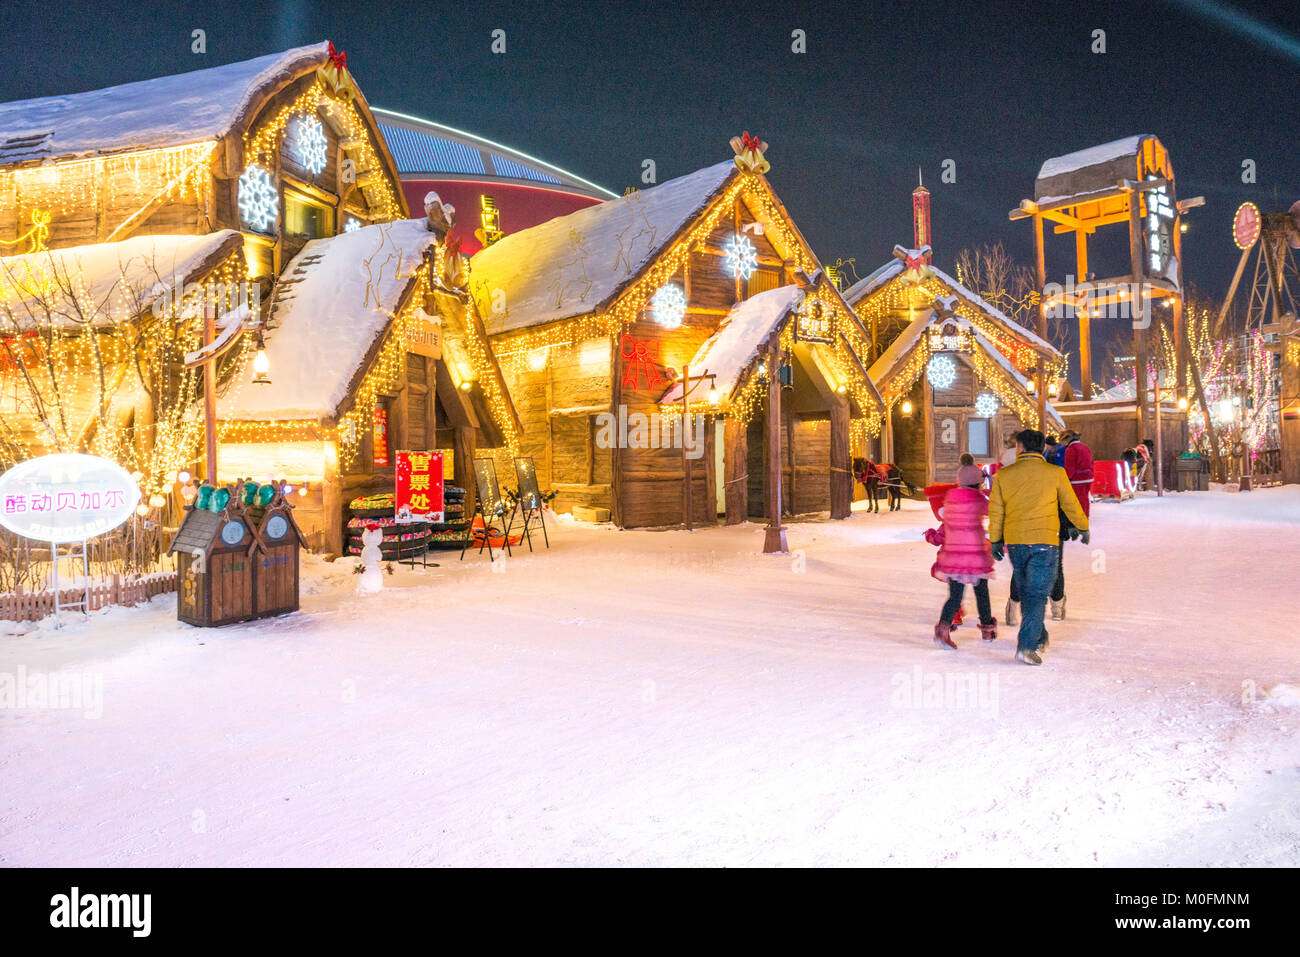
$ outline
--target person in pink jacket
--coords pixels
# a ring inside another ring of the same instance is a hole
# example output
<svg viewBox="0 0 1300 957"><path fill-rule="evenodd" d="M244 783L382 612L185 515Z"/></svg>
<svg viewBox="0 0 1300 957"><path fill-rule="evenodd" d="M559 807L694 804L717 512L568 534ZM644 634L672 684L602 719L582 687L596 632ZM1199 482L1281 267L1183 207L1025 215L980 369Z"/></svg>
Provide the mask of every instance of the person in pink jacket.
<svg viewBox="0 0 1300 957"><path fill-rule="evenodd" d="M957 471L957 487L947 491L940 513L942 526L925 532L926 540L940 549L931 571L932 577L948 583L949 595L934 630L934 642L940 647L957 649L951 635L953 619L960 607L966 584L973 585L979 615L981 636L986 641L996 640L996 620L992 615L987 580L993 576L994 565L984 523L988 513L988 499L980 489L984 476L979 466L967 465Z"/></svg>

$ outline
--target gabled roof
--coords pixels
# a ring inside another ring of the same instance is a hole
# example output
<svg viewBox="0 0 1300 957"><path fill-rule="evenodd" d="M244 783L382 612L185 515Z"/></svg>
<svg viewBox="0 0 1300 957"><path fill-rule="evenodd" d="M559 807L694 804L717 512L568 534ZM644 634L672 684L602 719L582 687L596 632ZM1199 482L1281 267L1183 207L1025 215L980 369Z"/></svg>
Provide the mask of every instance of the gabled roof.
<svg viewBox="0 0 1300 957"><path fill-rule="evenodd" d="M1136 156L1141 141L1147 134L1139 134L1096 145L1046 160L1038 173L1038 179L1046 179L1129 156Z"/></svg>
<svg viewBox="0 0 1300 957"><path fill-rule="evenodd" d="M869 378L889 392L889 379L906 364L914 349L920 345L926 330L940 318L936 310L928 309L922 312L895 339L888 348L869 368ZM959 316L939 320L945 322L955 322L957 326L970 334L976 348L999 367L1001 371L1027 401L1031 400L1028 381L1002 352L967 319ZM1064 428L1064 423L1049 401L1046 408L1049 418L1058 429Z"/></svg>
<svg viewBox="0 0 1300 957"><path fill-rule="evenodd" d="M10 314L19 324L52 322L68 329L91 322L101 327L127 321L149 310L153 303L198 275L203 274L242 249L243 235L231 229L200 235L152 235L132 237L119 242L91 244L0 258L0 323L8 327Z"/></svg>
<svg viewBox="0 0 1300 957"><path fill-rule="evenodd" d="M374 225L307 243L285 271L270 304L265 342L272 384L251 384L251 364L233 402L229 395L218 402L218 417L225 420L332 420L340 413L375 346L388 329L413 284L425 250L437 239L421 218Z"/></svg>
<svg viewBox="0 0 1300 957"><path fill-rule="evenodd" d="M566 215L507 236L472 257L471 285L490 335L575 317L607 307L720 192L738 171L733 161L729 160L647 189ZM495 314L492 304L502 291L506 308Z"/></svg>
<svg viewBox="0 0 1300 957"><path fill-rule="evenodd" d="M1060 354L1052 345L1027 328L1016 322L945 272L932 264L927 264L928 268L936 280L972 307L982 312L993 322L1005 328L1012 334L1042 354L1059 358ZM844 299L855 311L872 296L904 273L907 265L896 257L850 287L843 294ZM918 253L915 249L908 253Z"/></svg>
<svg viewBox="0 0 1300 957"><path fill-rule="evenodd" d="M327 62L328 44L320 43L235 63L74 94L60 95L0 104L0 167L45 160L88 156L217 140L227 134L259 98L259 91L309 72Z"/></svg>
<svg viewBox="0 0 1300 957"><path fill-rule="evenodd" d="M710 373L714 376L712 384L721 396L730 397L743 372L757 357L760 350L772 334L802 301L804 294L798 286L788 285L756 294L732 308L717 331L702 344L689 364L693 378ZM679 379L661 399L661 403L680 401L682 397L682 385Z"/></svg>

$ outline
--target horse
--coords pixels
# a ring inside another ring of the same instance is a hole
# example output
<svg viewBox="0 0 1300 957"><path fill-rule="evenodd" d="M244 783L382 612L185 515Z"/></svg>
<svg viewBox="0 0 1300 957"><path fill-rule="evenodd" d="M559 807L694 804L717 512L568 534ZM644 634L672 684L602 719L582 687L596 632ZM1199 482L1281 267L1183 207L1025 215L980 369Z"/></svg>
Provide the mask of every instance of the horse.
<svg viewBox="0 0 1300 957"><path fill-rule="evenodd" d="M910 493L915 493L915 488L902 477L901 471L895 463L874 463L862 458L854 458L853 471L856 480L862 484L867 494L868 510L878 514L879 491L883 488L887 493L890 511L901 509L902 488L906 487Z"/></svg>

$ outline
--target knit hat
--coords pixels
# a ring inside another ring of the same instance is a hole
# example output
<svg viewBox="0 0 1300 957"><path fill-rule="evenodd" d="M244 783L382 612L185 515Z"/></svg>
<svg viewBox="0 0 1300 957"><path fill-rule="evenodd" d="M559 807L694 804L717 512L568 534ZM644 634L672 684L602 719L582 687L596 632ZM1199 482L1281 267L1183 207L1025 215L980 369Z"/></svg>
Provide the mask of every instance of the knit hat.
<svg viewBox="0 0 1300 957"><path fill-rule="evenodd" d="M958 486L971 488L977 488L981 486L984 478L984 473L978 466L972 465L967 465L958 469L956 476L956 481Z"/></svg>

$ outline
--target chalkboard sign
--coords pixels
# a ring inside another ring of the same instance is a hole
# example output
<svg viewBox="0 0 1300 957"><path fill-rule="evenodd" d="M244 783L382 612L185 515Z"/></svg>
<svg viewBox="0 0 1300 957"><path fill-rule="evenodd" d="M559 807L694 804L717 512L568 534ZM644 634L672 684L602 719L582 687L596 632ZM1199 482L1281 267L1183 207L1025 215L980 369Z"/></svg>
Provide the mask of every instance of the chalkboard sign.
<svg viewBox="0 0 1300 957"><path fill-rule="evenodd" d="M542 503L537 480L537 475L533 459L529 457L515 457L514 464L522 507L531 510L540 508Z"/></svg>
<svg viewBox="0 0 1300 957"><path fill-rule="evenodd" d="M486 516L498 515L504 512L493 462L491 459L476 459L474 461L474 469L477 492L480 506Z"/></svg>

